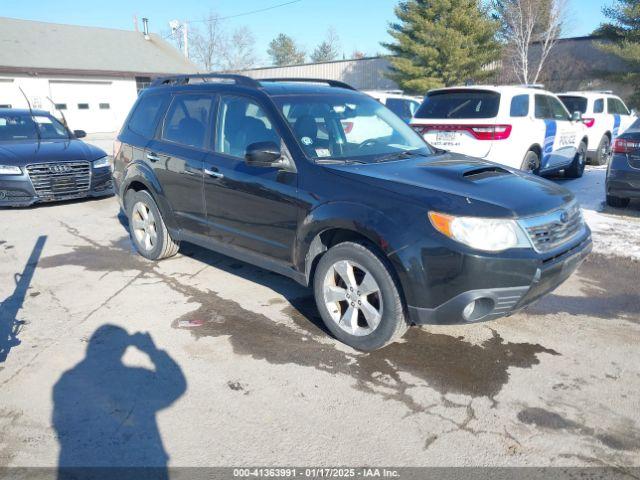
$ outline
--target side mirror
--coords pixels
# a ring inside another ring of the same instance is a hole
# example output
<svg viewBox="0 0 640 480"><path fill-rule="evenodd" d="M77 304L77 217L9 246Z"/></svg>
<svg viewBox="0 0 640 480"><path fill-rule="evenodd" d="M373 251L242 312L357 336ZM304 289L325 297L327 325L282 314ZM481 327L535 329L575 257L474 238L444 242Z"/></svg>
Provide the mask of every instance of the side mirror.
<svg viewBox="0 0 640 480"><path fill-rule="evenodd" d="M282 156L280 147L275 142L257 142L249 145L246 150L245 160L248 165L259 167L272 167L276 165Z"/></svg>
<svg viewBox="0 0 640 480"><path fill-rule="evenodd" d="M630 114L632 116L638 116L638 113L636 109L631 109Z"/></svg>
<svg viewBox="0 0 640 480"><path fill-rule="evenodd" d="M571 118L573 122L581 122L583 118L582 115L583 114L579 111L574 111Z"/></svg>
<svg viewBox="0 0 640 480"><path fill-rule="evenodd" d="M87 136L86 131L82 130L74 130L73 133L76 138L83 138Z"/></svg>

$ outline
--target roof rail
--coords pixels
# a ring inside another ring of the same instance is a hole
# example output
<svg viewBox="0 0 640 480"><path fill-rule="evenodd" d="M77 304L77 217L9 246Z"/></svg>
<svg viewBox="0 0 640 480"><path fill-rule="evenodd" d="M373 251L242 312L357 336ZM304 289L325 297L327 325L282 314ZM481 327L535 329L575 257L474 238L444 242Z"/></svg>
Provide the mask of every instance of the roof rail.
<svg viewBox="0 0 640 480"><path fill-rule="evenodd" d="M343 88L351 90L356 90L355 88L348 84L344 82L336 80L326 79L304 78L288 77L284 77L280 78L262 78L258 80L264 82L294 82L313 83L317 83L326 84L332 87Z"/></svg>
<svg viewBox="0 0 640 480"><path fill-rule="evenodd" d="M544 84L522 84L517 86L528 88L544 90L545 88Z"/></svg>
<svg viewBox="0 0 640 480"><path fill-rule="evenodd" d="M211 73L207 74L180 75L172 76L160 77L151 82L151 87L160 86L185 85L192 83L192 80L200 80L204 83L208 83L208 79L233 82L237 85L257 88L261 85L255 80L247 76L232 74L222 74Z"/></svg>

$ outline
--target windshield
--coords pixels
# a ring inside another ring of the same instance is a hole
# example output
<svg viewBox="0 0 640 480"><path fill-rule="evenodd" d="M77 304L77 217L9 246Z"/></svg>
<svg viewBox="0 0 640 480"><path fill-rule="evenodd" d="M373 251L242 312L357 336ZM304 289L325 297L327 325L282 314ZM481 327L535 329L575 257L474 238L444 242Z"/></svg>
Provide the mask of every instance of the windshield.
<svg viewBox="0 0 640 480"><path fill-rule="evenodd" d="M34 114L33 117L28 113L4 112L0 114L0 142L34 140L38 140L38 130L40 139L44 140L59 139L69 139L69 134L66 128L56 119L50 115L38 114Z"/></svg>
<svg viewBox="0 0 640 480"><path fill-rule="evenodd" d="M578 111L584 114L587 110L587 98L583 97L575 96L559 96L560 99L566 107L568 111L572 113Z"/></svg>
<svg viewBox="0 0 640 480"><path fill-rule="evenodd" d="M274 100L289 123L301 147L308 157L317 161L326 160L350 160L366 162L372 161L393 160L395 155L428 155L432 152L423 139L404 122L378 101L363 95L353 94L342 95L275 96Z"/></svg>
<svg viewBox="0 0 640 480"><path fill-rule="evenodd" d="M428 95L414 116L417 118L434 119L462 119L493 118L497 116L500 102L500 94L496 92L472 89L468 90L450 90L433 92Z"/></svg>

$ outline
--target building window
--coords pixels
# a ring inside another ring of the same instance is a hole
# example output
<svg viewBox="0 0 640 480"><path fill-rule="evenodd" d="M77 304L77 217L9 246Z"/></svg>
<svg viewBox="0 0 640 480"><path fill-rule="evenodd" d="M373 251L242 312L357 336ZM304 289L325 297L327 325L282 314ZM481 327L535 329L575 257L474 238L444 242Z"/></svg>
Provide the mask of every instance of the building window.
<svg viewBox="0 0 640 480"><path fill-rule="evenodd" d="M99 106L99 108L105 110L110 109L110 104L108 103L100 103Z"/></svg>
<svg viewBox="0 0 640 480"><path fill-rule="evenodd" d="M80 103L77 105L79 110L84 110L89 109L89 104L87 103Z"/></svg>
<svg viewBox="0 0 640 480"><path fill-rule="evenodd" d="M138 94L144 89L150 86L151 82L151 77L135 77L136 85L137 90Z"/></svg>
<svg viewBox="0 0 640 480"><path fill-rule="evenodd" d="M65 103L57 103L59 104L55 104L55 108L58 110L67 110L67 104Z"/></svg>
<svg viewBox="0 0 640 480"><path fill-rule="evenodd" d="M12 108L12 105L10 104L0 104L0 108Z"/></svg>

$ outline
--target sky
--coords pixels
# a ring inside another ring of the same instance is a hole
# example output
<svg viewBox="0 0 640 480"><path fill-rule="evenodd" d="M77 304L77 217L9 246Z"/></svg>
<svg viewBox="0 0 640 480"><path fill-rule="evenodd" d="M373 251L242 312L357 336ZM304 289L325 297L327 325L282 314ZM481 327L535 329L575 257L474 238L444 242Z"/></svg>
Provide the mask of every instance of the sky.
<svg viewBox="0 0 640 480"><path fill-rule="evenodd" d="M390 40L386 31L389 22L394 20L394 8L397 0L298 0L294 3L267 11L224 20L226 27L230 30L243 26L248 27L255 36L257 57L261 66L269 63L266 51L270 40L280 33L285 33L291 36L309 53L323 40L329 28L335 28L340 40L341 52L348 58L356 49L369 56L385 52L379 42ZM135 16L149 18L151 32L161 33L169 31L168 22L173 19L190 20L201 20L210 10L223 17L235 15L284 3L288 0L181 0L177 1L145 0L74 1L70 0L1 0L0 16L49 22L133 30ZM569 25L563 36L576 36L589 35L603 20L602 7L612 4L613 0L568 0L570 8Z"/></svg>

